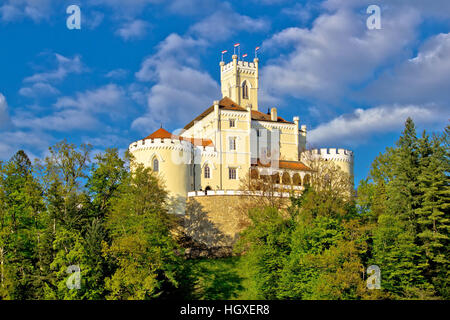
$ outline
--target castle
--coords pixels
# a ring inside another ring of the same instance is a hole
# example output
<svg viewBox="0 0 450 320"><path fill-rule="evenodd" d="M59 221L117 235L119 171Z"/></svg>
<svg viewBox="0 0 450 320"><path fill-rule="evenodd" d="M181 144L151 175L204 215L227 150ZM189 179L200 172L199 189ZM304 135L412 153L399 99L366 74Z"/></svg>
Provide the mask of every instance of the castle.
<svg viewBox="0 0 450 320"><path fill-rule="evenodd" d="M303 160L307 155L335 163L345 172L353 176L353 151L341 149L324 149L306 150L307 127L300 124L300 119L296 115L290 122L279 116L276 108L272 108L266 113L259 111L258 100L259 79L258 70L258 57L251 62L239 60L237 55L233 55L230 63L220 62L222 100L217 101L190 122L176 135L166 131L162 127L143 139L130 144L129 150L138 162L150 167L159 174L171 196L181 199L186 199L190 197L216 195L238 195L241 186L240 179L250 172L258 177L265 174L276 175L276 183L290 185L292 189L301 191L310 178L311 170Z"/></svg>

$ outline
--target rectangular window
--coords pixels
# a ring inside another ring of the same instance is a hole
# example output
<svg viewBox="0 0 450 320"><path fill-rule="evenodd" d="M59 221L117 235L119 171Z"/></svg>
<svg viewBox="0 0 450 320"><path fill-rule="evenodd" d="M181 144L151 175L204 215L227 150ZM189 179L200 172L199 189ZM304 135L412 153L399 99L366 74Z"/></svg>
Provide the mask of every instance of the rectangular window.
<svg viewBox="0 0 450 320"><path fill-rule="evenodd" d="M237 174L236 170L238 169L235 168L229 168L229 179L232 180L236 180L237 178Z"/></svg>
<svg viewBox="0 0 450 320"><path fill-rule="evenodd" d="M229 122L230 128L232 128L236 127L235 119L230 119Z"/></svg>
<svg viewBox="0 0 450 320"><path fill-rule="evenodd" d="M229 147L229 148L231 151L235 151L236 149L236 139L235 137L231 137L229 141L230 142Z"/></svg>

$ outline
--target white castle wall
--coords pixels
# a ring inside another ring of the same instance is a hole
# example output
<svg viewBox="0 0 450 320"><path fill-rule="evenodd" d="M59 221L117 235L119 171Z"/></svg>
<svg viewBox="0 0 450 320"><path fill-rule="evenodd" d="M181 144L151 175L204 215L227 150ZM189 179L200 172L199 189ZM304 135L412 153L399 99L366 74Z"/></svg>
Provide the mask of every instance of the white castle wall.
<svg viewBox="0 0 450 320"><path fill-rule="evenodd" d="M339 148L322 148L318 149L314 149L305 151L301 153L301 160L303 161L319 159L332 162L342 169L345 172L353 176L354 168L354 156L353 151L345 149Z"/></svg>

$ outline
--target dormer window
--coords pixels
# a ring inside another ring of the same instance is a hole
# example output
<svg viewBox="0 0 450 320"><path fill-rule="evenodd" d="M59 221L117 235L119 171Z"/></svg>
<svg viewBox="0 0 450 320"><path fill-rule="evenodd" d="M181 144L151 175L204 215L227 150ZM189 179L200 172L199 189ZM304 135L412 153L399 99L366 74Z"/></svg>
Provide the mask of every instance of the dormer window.
<svg viewBox="0 0 450 320"><path fill-rule="evenodd" d="M246 81L244 81L242 88L242 98L244 99L248 99L248 86Z"/></svg>

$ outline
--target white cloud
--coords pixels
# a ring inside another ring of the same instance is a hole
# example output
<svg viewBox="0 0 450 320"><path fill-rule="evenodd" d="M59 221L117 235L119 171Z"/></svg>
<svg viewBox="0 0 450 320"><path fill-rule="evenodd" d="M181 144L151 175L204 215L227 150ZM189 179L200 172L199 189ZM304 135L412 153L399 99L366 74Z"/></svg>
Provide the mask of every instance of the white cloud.
<svg viewBox="0 0 450 320"><path fill-rule="evenodd" d="M81 61L80 55L73 58L68 58L62 55L55 53L54 55L56 59L57 66L56 69L50 71L38 73L24 79L24 82L43 82L60 81L64 79L68 75L72 73L75 74L80 74L86 70Z"/></svg>
<svg viewBox="0 0 450 320"><path fill-rule="evenodd" d="M92 130L102 127L101 123L91 114L84 110L74 109L64 109L66 110L56 111L49 115L38 117L32 116L30 117L18 115L13 119L14 125L18 128L27 128L33 130L33 129L46 130L61 132L69 132L75 130Z"/></svg>
<svg viewBox="0 0 450 320"><path fill-rule="evenodd" d="M262 46L265 50L277 52L294 48L278 58L269 62L261 71L262 85L262 90L265 96L291 96L297 98L312 98L328 101L335 101L347 96L351 87L368 81L376 68L395 61L405 55L405 48L412 43L415 38L415 28L420 20L416 12L411 10L407 10L396 13L390 19L386 19L382 30L368 30L365 25L365 16L346 9L342 9L330 14L323 14L315 20L311 29L303 28L288 28L276 34L264 42Z"/></svg>
<svg viewBox="0 0 450 320"><path fill-rule="evenodd" d="M53 7L56 3L52 0L6 0L0 7L0 20L7 22L11 22L19 19L28 18L32 19L35 22L39 22L45 20L49 20L51 15L53 11Z"/></svg>
<svg viewBox="0 0 450 320"><path fill-rule="evenodd" d="M133 21L124 23L116 32L116 34L126 41L136 39L140 39L144 37L147 33L148 29L150 28L150 24L145 21L141 20L135 20Z"/></svg>
<svg viewBox="0 0 450 320"><path fill-rule="evenodd" d="M227 3L225 3L216 12L190 27L190 33L212 42L225 40L234 35L240 31L243 31L251 33L256 32L267 31L270 27L270 20L259 18L252 18L248 16L240 14L232 10L231 6Z"/></svg>
<svg viewBox="0 0 450 320"><path fill-rule="evenodd" d="M191 37L183 37L174 33L166 37L157 47L157 51L154 55L147 58L142 62L141 69L136 74L137 79L141 81L155 81L159 78L157 73L159 68L164 68L164 65L170 65L181 64L194 65L198 66L198 57L192 53L194 49L203 49L207 44L207 42L201 39L195 39Z"/></svg>
<svg viewBox="0 0 450 320"><path fill-rule="evenodd" d="M382 18L383 16L383 12L388 11L392 9L409 10L413 8L421 13L421 15L442 18L446 18L450 17L450 2L447 0L430 0L426 1L422 0L379 0L375 1L371 0L326 0L323 4L324 7L333 10L338 10L344 8L366 8L370 5L376 4L382 8Z"/></svg>
<svg viewBox="0 0 450 320"><path fill-rule="evenodd" d="M53 138L46 134L38 130L30 131L22 131L18 131L10 132L6 132L0 133L0 159L9 160L18 150L23 149L27 154L32 162L36 157L35 153L30 150L32 150L40 154L46 152L47 148L54 140Z"/></svg>
<svg viewBox="0 0 450 320"><path fill-rule="evenodd" d="M8 105L5 97L1 92L0 95L0 129L7 126L10 122L10 119L8 113Z"/></svg>
<svg viewBox="0 0 450 320"><path fill-rule="evenodd" d="M314 146L318 146L349 145L355 145L366 142L367 139L373 135L397 131L401 129L406 119L410 116L416 123L425 124L435 124L445 122L441 115L443 110L435 105L427 105L423 106L417 105L385 105L367 109L357 109L351 114L340 116L327 123L322 124L312 130L308 134L308 143Z"/></svg>
<svg viewBox="0 0 450 320"><path fill-rule="evenodd" d="M113 9L115 14L122 17L132 17L143 11L147 6L155 4L163 3L163 0L125 0L127 1L121 0L87 0L87 4L90 6L101 6L108 7Z"/></svg>
<svg viewBox="0 0 450 320"><path fill-rule="evenodd" d="M68 132L74 130L97 130L101 127L103 131L108 127L102 121L105 114L112 121L122 120L128 116L129 100L124 89L114 84L110 84L99 88L76 93L74 97L65 96L58 98L54 106L57 109L53 109L46 115L42 115L44 110L40 111L38 117L35 112L30 112L27 110L17 113L13 120L14 125L18 128L24 128L55 131L62 132ZM97 114L102 114L102 117L98 117Z"/></svg>
<svg viewBox="0 0 450 320"><path fill-rule="evenodd" d="M174 13L182 15L197 15L201 14L204 15L209 14L217 10L220 5L220 0L192 0L188 1L184 0L174 0L169 3L169 10Z"/></svg>
<svg viewBox="0 0 450 320"><path fill-rule="evenodd" d="M302 23L305 23L309 21L312 17L312 8L315 6L310 3L305 4L297 3L292 7L288 7L281 9L281 13L285 15L293 18L297 20Z"/></svg>
<svg viewBox="0 0 450 320"><path fill-rule="evenodd" d="M129 71L124 69L119 68L119 69L112 70L105 75L105 77L115 79L122 79L126 77L128 75Z"/></svg>
<svg viewBox="0 0 450 320"><path fill-rule="evenodd" d="M182 37L176 34L171 34L158 45L158 50L154 55L147 58L142 64L140 71L135 74L140 81L148 81L155 82L147 94L147 112L133 121L132 127L146 133L155 128L161 123L177 123L182 125L191 120L192 116L204 110L220 95L220 90L218 85L207 72L197 70L199 63L198 56L192 53L206 46L207 42L201 39L196 40L191 37Z"/></svg>
<svg viewBox="0 0 450 320"><path fill-rule="evenodd" d="M369 85L367 89L363 91L362 96L378 103L390 103L394 102L399 103L444 103L448 106L450 99L450 33L433 36L423 44L414 58L407 60L395 68L381 75L376 81Z"/></svg>
<svg viewBox="0 0 450 320"><path fill-rule="evenodd" d="M133 122L132 127L141 131L146 132L151 128L155 128L159 123L173 123L184 124L193 119L191 118L211 105L213 100L219 96L220 92L218 85L208 74L188 67L182 67L176 66L166 66L157 69L158 79L158 84L154 85L151 89L147 99L148 105L148 109L147 114L138 118Z"/></svg>
<svg viewBox="0 0 450 320"><path fill-rule="evenodd" d="M183 38L175 34L170 35L160 44L158 52L144 61L140 71L136 73L136 77L142 81L152 81L157 83L150 90L147 96L147 112L133 122L132 127L139 130L146 132L156 127L161 123L185 123L191 119L193 114L200 112L211 104L220 94L219 86L208 73L197 70L193 65L199 65L194 55L189 55L189 50L204 42L195 40L189 37ZM190 57L183 59L177 59L185 54Z"/></svg>
<svg viewBox="0 0 450 320"><path fill-rule="evenodd" d="M254 32L267 30L269 25L265 19L256 19L234 12L228 3L223 3L215 12L189 28L187 34L183 36L173 33L166 37L157 47L157 52L143 61L141 68L135 75L138 80L153 83L147 94L147 111L132 123L132 127L146 133L155 128L161 123L168 123L184 125L196 115L211 105L213 101L221 97L219 85L208 73L200 69L201 62L199 57L201 52L213 43L227 39L239 31ZM140 99L141 95L134 93L135 99Z"/></svg>
<svg viewBox="0 0 450 320"><path fill-rule="evenodd" d="M50 84L42 82L36 82L38 83L34 83L31 87L24 87L19 90L19 94L20 94L27 97L36 97L54 95L59 94L59 90L58 90Z"/></svg>
<svg viewBox="0 0 450 320"><path fill-rule="evenodd" d="M82 10L82 27L85 27L92 30L96 28L103 22L105 15L102 13L98 11L91 11L90 9L90 11L86 13Z"/></svg>
<svg viewBox="0 0 450 320"><path fill-rule="evenodd" d="M109 84L94 90L89 90L79 93L81 92L76 93L75 98L71 97L59 97L54 106L60 109L65 108L75 108L93 113L105 113L112 114L115 112L121 111L126 103L126 93L124 89L114 84Z"/></svg>

